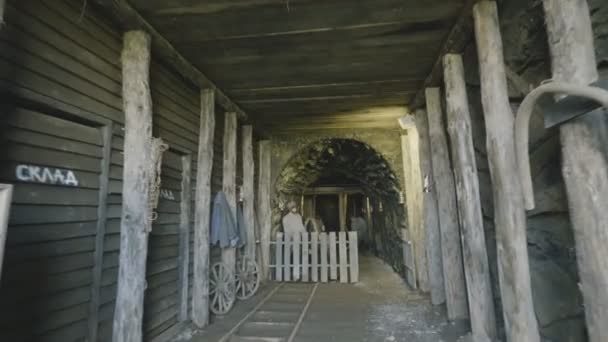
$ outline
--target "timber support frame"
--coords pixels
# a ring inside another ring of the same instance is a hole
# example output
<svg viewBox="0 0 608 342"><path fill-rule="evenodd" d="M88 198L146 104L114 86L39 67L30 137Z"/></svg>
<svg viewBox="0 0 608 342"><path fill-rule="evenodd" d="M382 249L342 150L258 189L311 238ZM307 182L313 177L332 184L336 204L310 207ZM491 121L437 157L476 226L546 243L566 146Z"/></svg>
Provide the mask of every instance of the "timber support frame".
<svg viewBox="0 0 608 342"><path fill-rule="evenodd" d="M199 329L209 325L209 274L210 250L211 192L211 178L214 152L213 147L215 124L215 112L214 89L203 89L200 96L200 129L197 163L197 169L195 199L194 225L193 264L192 317L193 322Z"/></svg>
<svg viewBox="0 0 608 342"><path fill-rule="evenodd" d="M271 197L271 163L272 159L271 150L271 143L268 139L258 142L259 152L259 178L257 196L257 210L259 222L260 248L260 253L259 262L262 272L262 279L267 280L269 276L270 254L270 244L272 224Z"/></svg>
<svg viewBox="0 0 608 342"><path fill-rule="evenodd" d="M243 210L243 217L246 223L247 235L247 243L245 249L245 253L251 260L255 260L256 252L255 229L256 224L255 205L255 191L254 187L255 179L255 166L253 152L253 127L250 125L244 125L242 128L242 158L243 184L242 188Z"/></svg>
<svg viewBox="0 0 608 342"><path fill-rule="evenodd" d="M238 121L237 112L225 112L225 117L223 147L223 173L222 190L225 195L236 224L237 220L237 190L236 186L237 158L237 143ZM236 247L227 247L222 249L222 262L233 276L236 274Z"/></svg>
<svg viewBox="0 0 608 342"><path fill-rule="evenodd" d="M407 129L407 134L401 136L404 171L405 175L406 201L408 208L408 220L411 232L410 236L420 235L420 231L424 231L423 248L426 259L427 272L432 304L437 305L444 303L446 299L442 264L441 237L437 215L437 202L436 193L433 187L429 186L424 190L423 185L425 179L432 180L432 175L428 135L428 130L422 130L417 123L417 129ZM426 117L426 113L421 113L415 117ZM416 272L420 269L417 263ZM415 239L420 244L420 239Z"/></svg>
<svg viewBox="0 0 608 342"><path fill-rule="evenodd" d="M441 93L439 88L426 88L426 95L428 126L434 181L437 193L439 220L443 261L444 279L448 317L450 320L467 318L468 314L465 279L462 254L459 223L456 199L455 186L448 148L446 133L444 128L441 104Z"/></svg>
<svg viewBox="0 0 608 342"><path fill-rule="evenodd" d="M444 57L444 75L446 96L447 122L447 127L450 138L455 179L458 208L461 230L463 257L472 330L475 337L489 327L495 326L495 317L494 302L483 222L476 161L473 143L471 123L462 57L454 54L449 54Z"/></svg>
<svg viewBox="0 0 608 342"><path fill-rule="evenodd" d="M118 285L113 327L113 342L142 341L142 327L144 296L146 285L146 266L148 250L148 239L152 221L149 211L150 183L154 176L151 148L152 138L152 103L149 85L149 70L151 58L150 38L144 31L129 31L124 34L124 43L122 55L123 91L123 103L125 115L125 124L123 182L122 194L123 198L121 225Z"/></svg>
<svg viewBox="0 0 608 342"><path fill-rule="evenodd" d="M521 341L538 342L540 338L533 304L526 234L527 227L521 183L518 177L515 153L514 130L514 116L509 103L506 72L503 54L503 47L499 24L497 5L495 1L484 0L476 4L473 11L480 70L482 103L484 113L488 159L493 189L499 278L507 338L508 341ZM489 338L495 339L495 327L487 326Z"/></svg>
<svg viewBox="0 0 608 342"><path fill-rule="evenodd" d="M605 133L608 128L608 119L604 113L589 114L568 122L560 126L560 137L562 148L562 171L565 182L574 233L581 287L584 302L586 322L590 341L595 342L605 341L608 331L608 265L606 251L608 243L608 210L608 153L606 149ZM598 79L597 65L589 7L586 0L543 0L552 62L553 81L561 81L586 86Z"/></svg>

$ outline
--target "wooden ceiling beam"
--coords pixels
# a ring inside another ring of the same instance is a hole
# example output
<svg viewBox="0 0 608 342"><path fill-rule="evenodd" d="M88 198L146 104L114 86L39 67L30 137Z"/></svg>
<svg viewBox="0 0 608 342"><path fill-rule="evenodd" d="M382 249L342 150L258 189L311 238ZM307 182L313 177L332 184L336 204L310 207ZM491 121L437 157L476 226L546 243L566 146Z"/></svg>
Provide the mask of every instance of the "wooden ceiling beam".
<svg viewBox="0 0 608 342"><path fill-rule="evenodd" d="M286 97L280 98L263 99L249 100L243 100L239 102L242 104L254 104L277 103L305 102L309 102L324 101L322 102L331 101L342 100L357 99L374 98L378 96L378 94L363 93L365 94L354 94L348 95L330 96L308 97L296 97L290 98ZM402 91L404 92L383 93L383 97L394 97L396 98L403 97L404 101L406 96L414 92Z"/></svg>
<svg viewBox="0 0 608 342"><path fill-rule="evenodd" d="M174 32L169 38L187 39L194 36L198 40L219 39L242 36L246 37L279 34L295 31L303 32L361 25L371 25L380 23L399 22L406 24L414 24L441 21L454 17L462 7L462 3L458 1L430 0L395 0L357 1L346 6L340 1L315 1L299 2L291 0L289 8L284 1L277 1L273 4L268 4L209 13L204 10L200 11L198 6L185 6L177 12L164 7L150 8L147 4L148 0L136 0L135 6L142 11L161 32Z"/></svg>
<svg viewBox="0 0 608 342"><path fill-rule="evenodd" d="M357 86L371 86L378 85L407 83L418 82L422 82L422 79L410 78L412 79L393 79L369 81L350 82L332 83L326 83L306 84L286 86L273 86L254 88L234 88L226 90L231 93L250 93L267 92L287 90L317 89L320 88L335 88Z"/></svg>
<svg viewBox="0 0 608 342"><path fill-rule="evenodd" d="M305 131L335 130L338 129L398 129L399 127L397 121L370 121L368 122L354 122L330 124L324 123L319 124L312 122L296 125L285 124L270 126L272 125L264 125L265 131L270 132Z"/></svg>
<svg viewBox="0 0 608 342"><path fill-rule="evenodd" d="M424 83L410 102L413 109L421 108L425 102L425 89L429 87L438 85L443 78L443 66L442 64L443 56L449 53L462 53L467 43L471 41L473 37L473 26L472 9L474 4L480 0L466 0L466 1L461 13L445 41L437 58L431 70Z"/></svg>
<svg viewBox="0 0 608 342"><path fill-rule="evenodd" d="M166 39L153 27L125 0L92 0L98 5L113 15L123 26L124 30L130 30L137 29L146 31L151 36L152 40L153 53L157 55L168 64L183 77L202 89L213 89L215 92L215 98L217 103L228 112L236 112L241 120L247 120L247 115L238 105L233 102L209 79L178 52L167 39Z"/></svg>

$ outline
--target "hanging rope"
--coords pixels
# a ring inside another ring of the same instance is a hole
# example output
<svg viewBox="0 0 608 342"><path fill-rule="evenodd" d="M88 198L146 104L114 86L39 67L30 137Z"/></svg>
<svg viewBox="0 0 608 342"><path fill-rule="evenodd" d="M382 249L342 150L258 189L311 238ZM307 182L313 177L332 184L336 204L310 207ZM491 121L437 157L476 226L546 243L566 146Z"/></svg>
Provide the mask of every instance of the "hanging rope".
<svg viewBox="0 0 608 342"><path fill-rule="evenodd" d="M158 204L160 192L161 180L162 154L170 147L160 138L152 138L151 143L151 153L152 161L151 165L153 169L153 173L150 179L149 189L148 210L150 222L155 221L158 217L156 210ZM151 226L147 228L147 232L151 232Z"/></svg>

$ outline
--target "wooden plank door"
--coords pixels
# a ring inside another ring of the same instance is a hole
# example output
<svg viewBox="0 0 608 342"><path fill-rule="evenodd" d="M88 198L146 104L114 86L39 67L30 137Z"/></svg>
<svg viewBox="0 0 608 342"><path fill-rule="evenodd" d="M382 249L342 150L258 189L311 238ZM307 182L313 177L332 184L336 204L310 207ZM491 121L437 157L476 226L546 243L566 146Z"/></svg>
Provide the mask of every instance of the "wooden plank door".
<svg viewBox="0 0 608 342"><path fill-rule="evenodd" d="M37 111L14 107L2 107L0 116L0 182L15 184L8 231L0 297L0 313L3 323L0 333L0 341L30 340L61 341L85 340L87 336L95 260L96 237L99 221L104 218L99 216L100 194L106 191L103 179L104 164L109 162L104 156L104 145L108 148L100 127L61 118Z"/></svg>

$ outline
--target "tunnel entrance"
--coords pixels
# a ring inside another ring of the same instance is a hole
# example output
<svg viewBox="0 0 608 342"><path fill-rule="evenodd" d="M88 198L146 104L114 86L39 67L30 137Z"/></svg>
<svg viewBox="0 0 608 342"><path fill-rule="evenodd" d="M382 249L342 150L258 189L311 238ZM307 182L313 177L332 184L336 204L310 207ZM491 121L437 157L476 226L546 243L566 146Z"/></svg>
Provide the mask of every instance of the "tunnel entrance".
<svg viewBox="0 0 608 342"><path fill-rule="evenodd" d="M401 230L405 228L406 214L404 208L402 191L398 179L384 157L368 144L352 139L327 138L319 140L304 147L292 155L281 171L276 182L276 187L272 237L285 230L283 219L291 209L290 203L295 203L304 223L307 232L331 233L350 232L357 232L359 252L376 255L392 266L399 275L405 276Z"/></svg>

